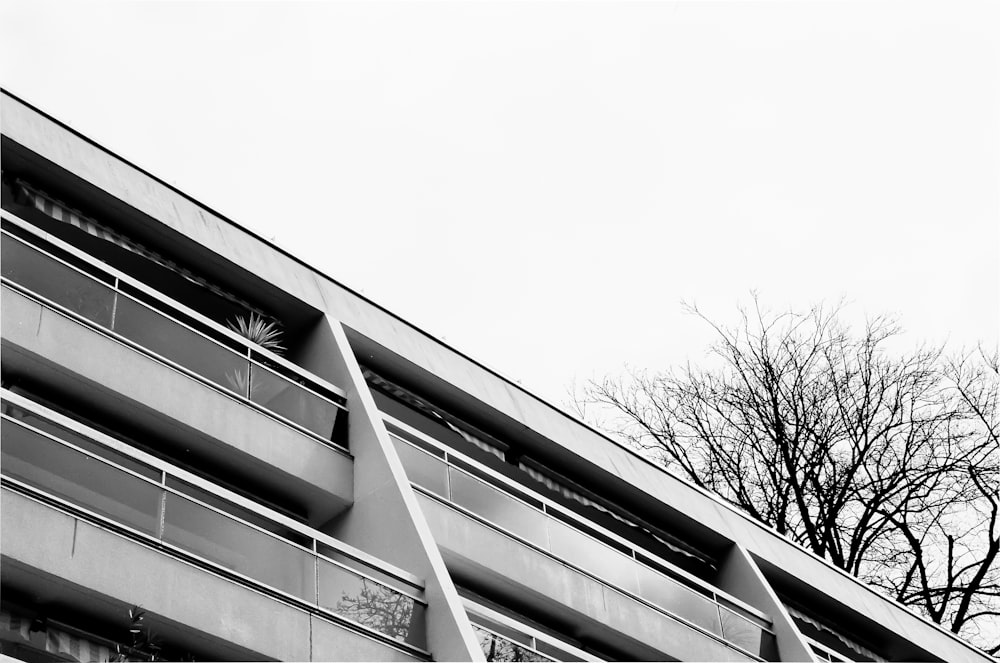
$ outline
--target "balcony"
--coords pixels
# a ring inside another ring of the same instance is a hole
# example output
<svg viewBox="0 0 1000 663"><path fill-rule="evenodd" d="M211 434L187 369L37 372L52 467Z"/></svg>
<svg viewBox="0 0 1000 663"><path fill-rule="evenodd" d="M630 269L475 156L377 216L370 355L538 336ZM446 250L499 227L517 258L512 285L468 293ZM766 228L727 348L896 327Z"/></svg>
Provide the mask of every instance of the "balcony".
<svg viewBox="0 0 1000 663"><path fill-rule="evenodd" d="M7 374L20 374L49 383L80 401L111 412L258 483L272 485L289 495L317 526L343 510L353 499L353 467L343 439L336 439L337 421L347 415L339 390L270 354L253 348L251 344L210 321L182 315L180 306L157 297L156 292L72 255L61 259L4 231L2 245L4 369Z"/></svg>
<svg viewBox="0 0 1000 663"><path fill-rule="evenodd" d="M375 660L413 660L426 658L422 584L416 578L332 538L98 432L77 427L44 408L16 396L6 400L0 428L3 439L2 460L5 584L9 578L31 585L31 576L44 576L57 594L60 583L77 586L66 594L90 592L137 604L166 618L200 628L220 622L193 603L205 603L222 612L244 605L270 622L262 606L282 617L276 621L295 632L313 620L314 656L336 658L338 651ZM275 655L251 632L244 643L235 638L235 644L267 656ZM184 597L203 593L214 586L227 601L185 601ZM308 658L309 653L292 650L280 657ZM327 650L316 649L316 637L325 637ZM222 620L217 627L233 629ZM226 641L233 634L216 634Z"/></svg>
<svg viewBox="0 0 1000 663"><path fill-rule="evenodd" d="M255 348L235 334L204 319L178 320L178 311L147 288L126 281L91 264L72 265L4 231L2 247L2 276L5 281L47 303L54 304L186 371L216 388L221 388L278 419L326 442L332 442L337 416L345 409L343 392L308 383L315 379L274 355Z"/></svg>
<svg viewBox="0 0 1000 663"><path fill-rule="evenodd" d="M593 528L573 513L531 495L496 475L492 483L483 479L490 472L465 461L442 449L439 455L393 436L410 481L421 489L420 502L445 557L465 582L493 584L516 583L549 611L583 614L591 624L584 629L597 638L617 630L633 639L618 645L638 658L670 658L705 660L757 660L774 655L774 636L766 616L714 587Z"/></svg>

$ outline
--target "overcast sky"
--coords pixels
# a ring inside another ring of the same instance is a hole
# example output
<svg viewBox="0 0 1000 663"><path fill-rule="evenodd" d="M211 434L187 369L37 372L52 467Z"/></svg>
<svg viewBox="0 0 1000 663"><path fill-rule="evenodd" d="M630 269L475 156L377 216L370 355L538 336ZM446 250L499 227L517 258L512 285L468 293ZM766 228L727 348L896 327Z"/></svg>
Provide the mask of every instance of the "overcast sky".
<svg viewBox="0 0 1000 663"><path fill-rule="evenodd" d="M1000 304L1000 3L935 2L429 3L56 3L0 1L2 86L426 330L556 403L564 403L567 384L631 365L657 367L701 357L709 336L704 326L682 312L681 300L693 301L724 322L753 288L776 309L848 297L856 314L894 312L916 341L951 339L953 346L997 339Z"/></svg>

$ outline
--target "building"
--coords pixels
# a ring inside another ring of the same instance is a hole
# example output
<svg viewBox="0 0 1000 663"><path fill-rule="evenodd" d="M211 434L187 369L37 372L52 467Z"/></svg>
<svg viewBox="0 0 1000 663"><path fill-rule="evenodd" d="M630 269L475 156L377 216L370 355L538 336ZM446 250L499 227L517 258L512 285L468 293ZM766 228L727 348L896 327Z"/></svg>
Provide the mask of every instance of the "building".
<svg viewBox="0 0 1000 663"><path fill-rule="evenodd" d="M2 99L2 598L0 626L2 653L24 661L130 659L430 660L852 660L990 661L979 650L906 610L713 497L685 483L6 92Z"/></svg>

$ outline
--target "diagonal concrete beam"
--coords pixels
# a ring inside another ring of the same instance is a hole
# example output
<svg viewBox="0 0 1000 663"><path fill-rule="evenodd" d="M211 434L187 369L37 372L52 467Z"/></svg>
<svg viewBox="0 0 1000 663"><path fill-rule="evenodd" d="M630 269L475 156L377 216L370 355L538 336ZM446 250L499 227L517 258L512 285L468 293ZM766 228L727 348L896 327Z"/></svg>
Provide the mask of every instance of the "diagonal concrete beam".
<svg viewBox="0 0 1000 663"><path fill-rule="evenodd" d="M325 316L307 341L301 359L303 365L345 389L347 394L350 451L354 457L354 503L347 511L322 529L333 536L417 575L425 580L427 647L437 661L485 661L462 603L389 436L342 326L338 321Z"/></svg>
<svg viewBox="0 0 1000 663"><path fill-rule="evenodd" d="M817 659L796 626L782 603L749 553L738 543L734 543L731 550L721 566L716 584L725 591L766 613L772 620L772 625L776 636L779 661L804 661L816 663Z"/></svg>

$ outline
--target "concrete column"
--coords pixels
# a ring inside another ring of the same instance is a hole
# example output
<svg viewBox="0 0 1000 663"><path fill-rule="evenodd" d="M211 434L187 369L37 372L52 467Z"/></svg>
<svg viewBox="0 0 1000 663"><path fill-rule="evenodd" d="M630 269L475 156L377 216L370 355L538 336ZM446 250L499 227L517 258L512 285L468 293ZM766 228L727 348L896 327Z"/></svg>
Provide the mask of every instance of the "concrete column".
<svg viewBox="0 0 1000 663"><path fill-rule="evenodd" d="M721 566L716 582L718 587L767 614L772 620L777 641L778 661L805 661L816 663L817 659L807 644L782 603L775 593L750 555L739 543L734 543L731 550Z"/></svg>
<svg viewBox="0 0 1000 663"><path fill-rule="evenodd" d="M424 579L427 604L426 624L428 648L437 661L485 661L463 606L382 420L341 324L327 317L319 323L299 355L302 364L345 390L347 394L350 451L354 458L354 503L346 512L321 529L335 537L400 567Z"/></svg>

